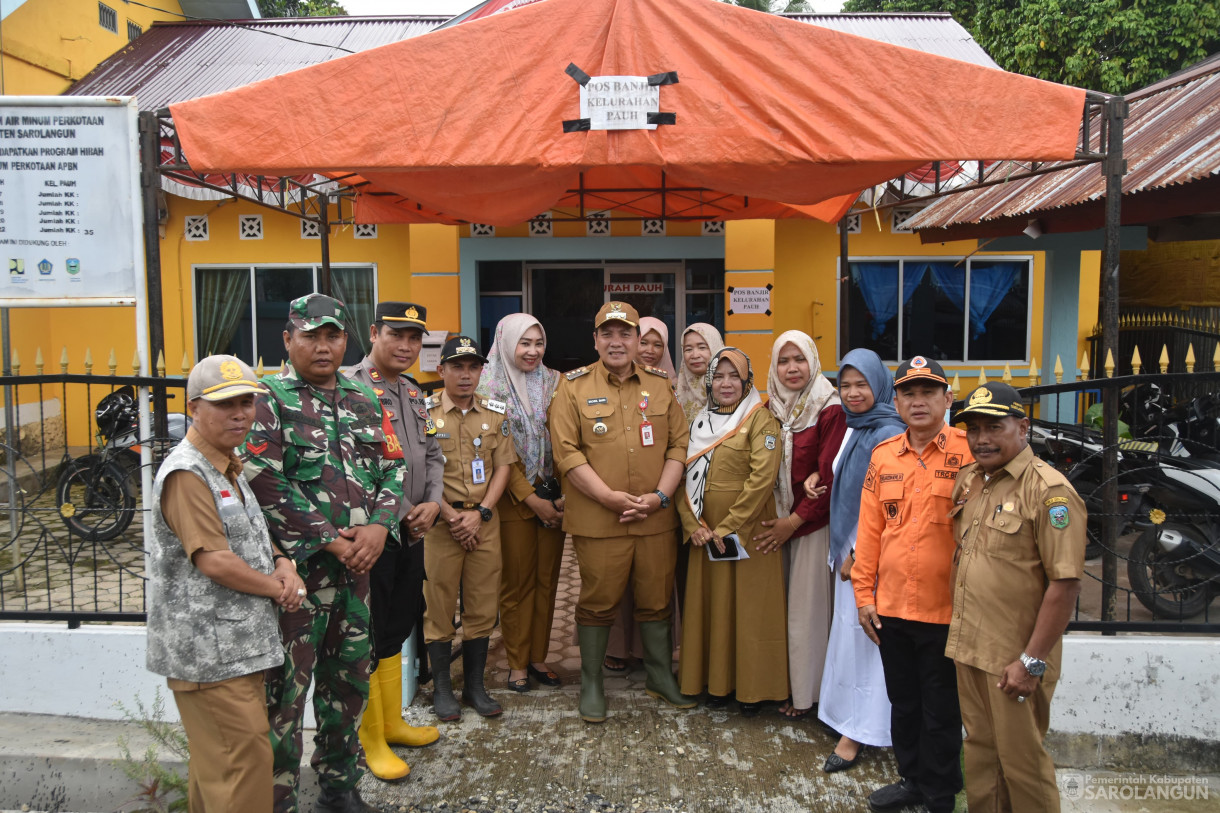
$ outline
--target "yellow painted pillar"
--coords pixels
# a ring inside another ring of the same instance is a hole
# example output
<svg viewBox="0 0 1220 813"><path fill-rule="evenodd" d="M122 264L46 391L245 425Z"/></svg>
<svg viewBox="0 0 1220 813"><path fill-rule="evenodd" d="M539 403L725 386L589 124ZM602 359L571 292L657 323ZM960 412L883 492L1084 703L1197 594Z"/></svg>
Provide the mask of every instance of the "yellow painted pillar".
<svg viewBox="0 0 1220 813"><path fill-rule="evenodd" d="M775 221L765 220L730 221L726 224L725 247L725 342L746 352L753 364L756 386L765 392L775 325L774 315L775 277Z"/></svg>

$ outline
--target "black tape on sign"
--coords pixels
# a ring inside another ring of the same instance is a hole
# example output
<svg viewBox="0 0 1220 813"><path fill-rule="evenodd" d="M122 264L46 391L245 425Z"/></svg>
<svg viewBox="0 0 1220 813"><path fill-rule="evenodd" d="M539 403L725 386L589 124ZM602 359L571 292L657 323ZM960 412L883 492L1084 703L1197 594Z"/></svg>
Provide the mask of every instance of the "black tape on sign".
<svg viewBox="0 0 1220 813"><path fill-rule="evenodd" d="M672 125L676 124L676 113L672 112L647 112L647 123L657 125Z"/></svg>
<svg viewBox="0 0 1220 813"><path fill-rule="evenodd" d="M671 71L651 75L647 78L649 86L654 86L676 84L680 82L676 71Z"/></svg>
<svg viewBox="0 0 1220 813"><path fill-rule="evenodd" d="M563 132L567 133L585 131L591 130L591 121L587 118L582 119L568 120L563 121Z"/></svg>
<svg viewBox="0 0 1220 813"><path fill-rule="evenodd" d="M584 86L590 81L591 77L573 63L570 63L565 70L565 73L573 78L579 85Z"/></svg>

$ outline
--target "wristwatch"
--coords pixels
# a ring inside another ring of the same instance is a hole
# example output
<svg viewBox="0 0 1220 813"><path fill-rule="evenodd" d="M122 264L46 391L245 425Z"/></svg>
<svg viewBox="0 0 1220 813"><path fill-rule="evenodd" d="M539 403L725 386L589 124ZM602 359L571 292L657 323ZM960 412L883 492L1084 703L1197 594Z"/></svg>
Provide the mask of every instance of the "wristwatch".
<svg viewBox="0 0 1220 813"><path fill-rule="evenodd" d="M660 508L665 509L669 508L672 500L662 491L659 489L653 492L660 498Z"/></svg>
<svg viewBox="0 0 1220 813"><path fill-rule="evenodd" d="M492 510L482 505L478 505L477 509L483 522L488 522L493 518Z"/></svg>
<svg viewBox="0 0 1220 813"><path fill-rule="evenodd" d="M1023 652L1019 658L1030 676L1037 677L1041 677L1046 670L1047 666L1046 662L1028 655Z"/></svg>

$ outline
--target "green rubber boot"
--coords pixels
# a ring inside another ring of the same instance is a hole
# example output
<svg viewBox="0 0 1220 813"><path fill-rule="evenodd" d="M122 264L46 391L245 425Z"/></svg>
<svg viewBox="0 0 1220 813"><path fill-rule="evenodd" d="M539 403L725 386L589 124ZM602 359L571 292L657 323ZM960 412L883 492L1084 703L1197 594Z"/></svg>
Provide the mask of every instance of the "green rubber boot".
<svg viewBox="0 0 1220 813"><path fill-rule="evenodd" d="M697 704L697 698L682 694L672 671L672 644L670 634L671 624L669 620L638 623L643 647L646 672L646 693L653 698L661 699L675 707L683 709L694 708Z"/></svg>
<svg viewBox="0 0 1220 813"><path fill-rule="evenodd" d="M608 644L610 628L605 626L590 626L578 625L578 638L581 657L581 683L579 709L581 719L590 723L603 723L607 717L603 680L602 666Z"/></svg>

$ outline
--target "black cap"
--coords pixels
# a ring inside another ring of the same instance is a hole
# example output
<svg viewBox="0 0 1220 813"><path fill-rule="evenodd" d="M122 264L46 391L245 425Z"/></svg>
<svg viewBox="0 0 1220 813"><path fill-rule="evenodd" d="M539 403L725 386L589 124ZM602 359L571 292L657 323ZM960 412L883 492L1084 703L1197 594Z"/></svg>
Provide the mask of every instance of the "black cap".
<svg viewBox="0 0 1220 813"><path fill-rule="evenodd" d="M896 387L921 379L933 381L947 387L948 381L943 368L934 360L921 356L915 356L900 365L896 371L894 383Z"/></svg>
<svg viewBox="0 0 1220 813"><path fill-rule="evenodd" d="M449 361L467 358L474 358L485 364L488 360L482 355L480 347L476 341L468 337L459 335L448 340L444 345L441 351L440 363L443 364Z"/></svg>
<svg viewBox="0 0 1220 813"><path fill-rule="evenodd" d="M956 420L960 421L971 414L991 417L1013 417L1022 418L1027 417L1023 400L1016 389L1004 382L989 382L974 389L967 399L967 406L957 413Z"/></svg>
<svg viewBox="0 0 1220 813"><path fill-rule="evenodd" d="M409 302L386 301L377 304L375 312L375 322L383 322L389 326L396 328L415 328L426 332L426 310L424 306Z"/></svg>

